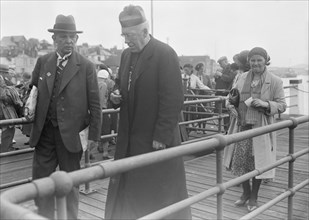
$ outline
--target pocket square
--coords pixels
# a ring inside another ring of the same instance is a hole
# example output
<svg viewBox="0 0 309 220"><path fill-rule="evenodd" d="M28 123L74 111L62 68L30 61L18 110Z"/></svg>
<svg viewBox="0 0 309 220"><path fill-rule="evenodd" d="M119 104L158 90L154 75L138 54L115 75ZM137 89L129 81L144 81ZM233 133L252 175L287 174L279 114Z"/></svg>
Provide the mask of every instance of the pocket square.
<svg viewBox="0 0 309 220"><path fill-rule="evenodd" d="M41 80L44 78L40 77L38 78Z"/></svg>
<svg viewBox="0 0 309 220"><path fill-rule="evenodd" d="M50 75L51 77L51 73L49 71L46 75L49 77Z"/></svg>

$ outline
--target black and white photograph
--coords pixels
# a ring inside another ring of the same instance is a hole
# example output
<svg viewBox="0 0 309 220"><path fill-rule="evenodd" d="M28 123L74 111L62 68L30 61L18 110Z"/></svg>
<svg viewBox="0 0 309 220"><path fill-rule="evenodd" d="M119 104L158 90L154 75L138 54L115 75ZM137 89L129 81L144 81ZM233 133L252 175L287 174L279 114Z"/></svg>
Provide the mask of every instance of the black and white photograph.
<svg viewBox="0 0 309 220"><path fill-rule="evenodd" d="M308 58L309 0L217 0L4 0L0 0L0 220L57 219L92 220L148 219L195 220L241 219L304 220L309 218L309 83Z"/></svg>

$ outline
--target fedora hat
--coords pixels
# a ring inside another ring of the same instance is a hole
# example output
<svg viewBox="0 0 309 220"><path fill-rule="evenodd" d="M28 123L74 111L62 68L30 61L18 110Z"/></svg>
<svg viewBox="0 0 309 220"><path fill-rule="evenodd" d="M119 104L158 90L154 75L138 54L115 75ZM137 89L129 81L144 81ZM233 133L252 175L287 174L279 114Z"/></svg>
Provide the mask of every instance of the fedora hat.
<svg viewBox="0 0 309 220"><path fill-rule="evenodd" d="M62 32L79 33L83 33L83 31L77 31L76 28L74 17L71 15L65 16L61 14L56 17L56 21L54 26L53 29L48 29L49 32L53 32L53 33L58 32Z"/></svg>

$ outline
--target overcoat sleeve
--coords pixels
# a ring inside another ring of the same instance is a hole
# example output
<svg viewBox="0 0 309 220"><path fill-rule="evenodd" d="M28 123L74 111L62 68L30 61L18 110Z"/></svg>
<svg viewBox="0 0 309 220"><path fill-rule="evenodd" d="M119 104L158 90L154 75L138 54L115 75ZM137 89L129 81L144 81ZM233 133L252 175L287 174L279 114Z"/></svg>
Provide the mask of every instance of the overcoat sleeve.
<svg viewBox="0 0 309 220"><path fill-rule="evenodd" d="M96 72L94 65L93 64L89 62L87 65L86 71L87 77L87 93L88 107L90 115L89 124L89 134L88 139L91 140L98 141L100 140L101 128L101 108L100 103L99 90Z"/></svg>
<svg viewBox="0 0 309 220"><path fill-rule="evenodd" d="M270 100L269 102L270 108L269 115L275 115L273 114L283 113L286 109L286 104L284 91L283 87L283 83L281 79L277 79L276 81L275 79L275 84L273 88L274 88L274 93L273 100Z"/></svg>
<svg viewBox="0 0 309 220"><path fill-rule="evenodd" d="M167 145L171 145L174 137L174 132L178 123L178 118L183 105L183 92L181 75L178 58L176 52L171 48L169 47L163 51L160 57L159 67L158 84L158 89L159 103L157 120L155 126L153 140L163 143Z"/></svg>

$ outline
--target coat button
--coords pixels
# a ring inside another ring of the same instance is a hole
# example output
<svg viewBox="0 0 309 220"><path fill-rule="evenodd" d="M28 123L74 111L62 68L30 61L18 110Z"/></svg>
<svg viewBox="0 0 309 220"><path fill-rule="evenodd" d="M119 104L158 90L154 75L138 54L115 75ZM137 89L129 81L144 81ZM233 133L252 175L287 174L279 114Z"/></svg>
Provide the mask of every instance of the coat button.
<svg viewBox="0 0 309 220"><path fill-rule="evenodd" d="M61 111L64 112L64 108L61 108Z"/></svg>
<svg viewBox="0 0 309 220"><path fill-rule="evenodd" d="M61 97L61 100L64 100L64 97Z"/></svg>

